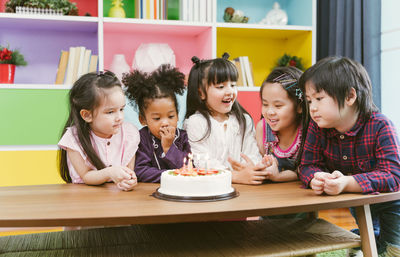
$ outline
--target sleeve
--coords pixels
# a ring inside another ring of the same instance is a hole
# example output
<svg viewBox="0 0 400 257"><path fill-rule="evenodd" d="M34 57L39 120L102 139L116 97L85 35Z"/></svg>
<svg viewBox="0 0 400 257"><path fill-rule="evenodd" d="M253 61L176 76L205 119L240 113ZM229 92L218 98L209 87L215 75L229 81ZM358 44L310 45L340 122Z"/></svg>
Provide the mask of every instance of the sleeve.
<svg viewBox="0 0 400 257"><path fill-rule="evenodd" d="M86 165L91 168L95 168L94 167L90 162L88 159L87 155L84 153L76 133L76 128L74 127L69 127L64 134L58 143L59 147L65 150L70 149L79 153L83 160L84 160Z"/></svg>
<svg viewBox="0 0 400 257"><path fill-rule="evenodd" d="M243 145L243 149L242 153L246 155L252 160L254 164L261 162L262 157L259 151L259 150L255 136L255 133L254 124L250 116L246 114L245 116L246 118L246 127Z"/></svg>
<svg viewBox="0 0 400 257"><path fill-rule="evenodd" d="M374 168L369 172L353 175L355 179L361 187L364 193L385 192L392 192L399 191L400 179L400 152L399 141L394 126L388 119L379 121L378 129L376 133L372 133L372 135L376 136L376 144L375 153L376 163Z"/></svg>
<svg viewBox="0 0 400 257"><path fill-rule="evenodd" d="M140 137L138 129L132 124L128 122L124 123L124 153L122 163L123 167L124 166L128 165L129 163L135 155L138 149L138 146L140 141Z"/></svg>
<svg viewBox="0 0 400 257"><path fill-rule="evenodd" d="M164 162L171 168L181 168L183 165L183 160L191 151L190 145L189 145L187 133L183 130L180 130L180 135L176 142L173 143L167 153L163 158Z"/></svg>
<svg viewBox="0 0 400 257"><path fill-rule="evenodd" d="M308 128L306 139L304 144L303 155L302 153L301 163L299 166L299 178L305 187L309 187L309 183L313 178L316 172L324 171L323 166L324 168L324 161L322 148L320 142L321 144L322 131L314 121L310 121Z"/></svg>
<svg viewBox="0 0 400 257"><path fill-rule="evenodd" d="M212 149L215 145L212 140L212 136L210 133L210 136L201 140L200 140L205 134L207 130L207 120L200 114L194 114L184 121L184 128L187 132L188 138L192 152L196 156L209 156L208 161L211 167L218 169L227 169L228 167L224 164L224 160L215 155L211 154L213 152ZM203 167L205 163L201 164L199 158L194 158L194 164L198 167Z"/></svg>
<svg viewBox="0 0 400 257"><path fill-rule="evenodd" d="M153 153L152 148L148 140L149 139L145 137L145 133L140 133L140 141L138 151L136 152L135 167L135 172L139 182L159 182L161 174L164 170L160 170L152 165L152 157Z"/></svg>

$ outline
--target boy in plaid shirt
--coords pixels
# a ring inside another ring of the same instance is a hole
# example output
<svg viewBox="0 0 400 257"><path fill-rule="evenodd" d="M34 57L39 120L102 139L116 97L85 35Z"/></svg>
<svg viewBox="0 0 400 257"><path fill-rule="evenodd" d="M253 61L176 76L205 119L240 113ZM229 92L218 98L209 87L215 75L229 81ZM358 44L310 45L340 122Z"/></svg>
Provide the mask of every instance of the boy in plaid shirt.
<svg viewBox="0 0 400 257"><path fill-rule="evenodd" d="M395 128L390 120L378 111L372 100L371 83L365 68L359 63L344 57L329 57L321 60L306 71L300 79L299 84L307 99L312 120L309 126L298 176L305 186L312 188L316 194L336 195L345 192L356 192L372 194L382 192L392 192L400 190L400 150L399 143ZM400 200L372 205L370 207L376 235L378 252L384 256L400 256Z"/></svg>

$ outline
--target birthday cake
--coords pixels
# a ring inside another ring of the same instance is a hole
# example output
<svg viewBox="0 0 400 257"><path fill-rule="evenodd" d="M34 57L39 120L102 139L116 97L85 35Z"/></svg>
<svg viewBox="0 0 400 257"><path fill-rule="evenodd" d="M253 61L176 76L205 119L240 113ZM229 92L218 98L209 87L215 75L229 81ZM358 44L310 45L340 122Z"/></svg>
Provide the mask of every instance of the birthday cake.
<svg viewBox="0 0 400 257"><path fill-rule="evenodd" d="M231 172L228 170L210 170L182 167L184 168L164 171L161 175L160 187L157 192L165 195L183 197L208 197L224 195L234 192L231 182L232 178Z"/></svg>

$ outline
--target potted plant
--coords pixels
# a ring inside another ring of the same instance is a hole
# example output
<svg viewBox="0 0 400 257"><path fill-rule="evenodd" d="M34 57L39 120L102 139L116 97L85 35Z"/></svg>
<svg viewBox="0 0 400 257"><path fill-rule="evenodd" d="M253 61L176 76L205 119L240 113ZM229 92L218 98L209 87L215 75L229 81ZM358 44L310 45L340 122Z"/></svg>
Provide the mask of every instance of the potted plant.
<svg viewBox="0 0 400 257"><path fill-rule="evenodd" d="M5 11L8 12L15 13L17 7L27 7L45 9L59 10L65 15L78 15L78 10L76 6L76 3L71 3L70 1L66 0L56 0L58 1L52 0L10 0L6 2L6 7Z"/></svg>
<svg viewBox="0 0 400 257"><path fill-rule="evenodd" d="M25 66L28 64L25 60L23 55L17 50L10 50L9 46L7 47L0 46L0 83L4 83L11 84L14 82L15 67L18 66Z"/></svg>
<svg viewBox="0 0 400 257"><path fill-rule="evenodd" d="M300 58L296 56L292 56L288 54L285 53L282 57L279 58L276 64L276 66L280 66L278 67L285 66L293 66L303 71L304 71L304 67L302 63L302 58Z"/></svg>

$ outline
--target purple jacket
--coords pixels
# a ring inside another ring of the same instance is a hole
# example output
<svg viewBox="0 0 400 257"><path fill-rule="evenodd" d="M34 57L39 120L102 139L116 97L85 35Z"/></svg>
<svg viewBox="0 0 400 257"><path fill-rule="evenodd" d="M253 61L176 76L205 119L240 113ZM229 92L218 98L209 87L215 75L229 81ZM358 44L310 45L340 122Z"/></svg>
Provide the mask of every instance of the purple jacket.
<svg viewBox="0 0 400 257"><path fill-rule="evenodd" d="M168 169L172 169L181 168L183 165L183 160L191 151L186 131L179 129L176 130L175 140L166 154L164 154L161 144L161 141L151 134L151 133L146 125L139 131L140 135L140 140L139 147L136 153L135 165L134 169L139 182L160 182L160 177L162 172Z"/></svg>

